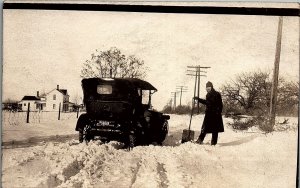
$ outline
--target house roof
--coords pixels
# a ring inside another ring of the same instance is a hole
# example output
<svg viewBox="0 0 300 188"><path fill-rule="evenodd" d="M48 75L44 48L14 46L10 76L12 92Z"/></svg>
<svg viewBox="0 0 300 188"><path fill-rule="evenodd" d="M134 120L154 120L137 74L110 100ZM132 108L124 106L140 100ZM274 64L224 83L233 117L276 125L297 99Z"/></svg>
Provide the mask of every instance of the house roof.
<svg viewBox="0 0 300 188"><path fill-rule="evenodd" d="M36 100L40 100L38 97L34 96L25 96L21 99L24 100L31 100L35 101Z"/></svg>
<svg viewBox="0 0 300 188"><path fill-rule="evenodd" d="M45 97L46 97L46 93L41 94L39 96L40 98Z"/></svg>
<svg viewBox="0 0 300 188"><path fill-rule="evenodd" d="M67 90L65 89L58 89L58 91L65 95L67 95Z"/></svg>
<svg viewBox="0 0 300 188"><path fill-rule="evenodd" d="M50 91L44 94L40 95L40 97L45 97L52 92L56 90L63 94L64 95L68 95L67 92L67 90L65 89L55 89L57 88L53 89Z"/></svg>

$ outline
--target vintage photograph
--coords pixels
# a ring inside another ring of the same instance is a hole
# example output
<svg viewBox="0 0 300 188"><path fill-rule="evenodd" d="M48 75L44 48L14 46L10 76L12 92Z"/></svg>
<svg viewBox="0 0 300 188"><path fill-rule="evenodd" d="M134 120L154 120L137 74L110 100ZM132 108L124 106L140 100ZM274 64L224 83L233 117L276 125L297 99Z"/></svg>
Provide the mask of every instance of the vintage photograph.
<svg viewBox="0 0 300 188"><path fill-rule="evenodd" d="M296 187L297 167L299 88L299 16L218 14L172 13L141 12L26 9L3 9L3 67L2 92L2 187L76 187L173 188L226 187L230 188L249 187Z"/></svg>

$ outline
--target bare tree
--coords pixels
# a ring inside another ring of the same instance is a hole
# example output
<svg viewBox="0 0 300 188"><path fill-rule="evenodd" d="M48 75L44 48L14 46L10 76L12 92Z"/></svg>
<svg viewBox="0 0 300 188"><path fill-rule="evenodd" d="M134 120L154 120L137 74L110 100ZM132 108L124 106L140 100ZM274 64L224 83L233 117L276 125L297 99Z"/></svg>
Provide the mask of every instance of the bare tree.
<svg viewBox="0 0 300 188"><path fill-rule="evenodd" d="M76 93L73 98L73 103L74 101L75 105L80 105L82 102L82 97L77 93Z"/></svg>
<svg viewBox="0 0 300 188"><path fill-rule="evenodd" d="M144 61L132 55L127 58L127 62L126 66L123 67L124 72L123 73L123 77L138 78L144 78L146 76L146 72L147 68L144 67Z"/></svg>
<svg viewBox="0 0 300 188"><path fill-rule="evenodd" d="M270 96L272 83L270 79L270 73L266 72L258 71L252 72L247 72L239 74L232 80L224 85L221 90L224 99L224 104L227 104L231 106L230 108L236 106L237 108L242 107L246 113L257 113L261 114L267 112L270 104ZM298 104L299 84L292 81L288 82L283 78L279 78L278 95L278 110L287 108L291 108Z"/></svg>
<svg viewBox="0 0 300 188"><path fill-rule="evenodd" d="M106 51L100 51L96 50L96 52L91 55L91 59L85 62L81 71L81 77L84 78L96 77L103 78L107 77L112 78L120 77L121 78L127 77L134 78L144 78L146 75L147 66L146 68L143 61L133 55L127 57L123 54L122 54L120 50L115 47L113 47Z"/></svg>
<svg viewBox="0 0 300 188"><path fill-rule="evenodd" d="M256 72L242 73L236 76L235 80L231 80L231 82L225 84L222 88L222 93L225 98L225 100L229 100L231 104L235 102L242 106L247 113L252 109L255 108L269 105L267 101L269 101L270 96L268 95L270 88L269 73L258 71Z"/></svg>
<svg viewBox="0 0 300 188"><path fill-rule="evenodd" d="M18 101L14 99L8 98L2 101L2 110L17 111L19 106L18 103Z"/></svg>
<svg viewBox="0 0 300 188"><path fill-rule="evenodd" d="M296 115L298 114L299 94L299 82L293 81L288 82L283 79L282 80L281 84L278 90L278 96L277 101L278 99L277 105L278 113L282 114L283 115Z"/></svg>

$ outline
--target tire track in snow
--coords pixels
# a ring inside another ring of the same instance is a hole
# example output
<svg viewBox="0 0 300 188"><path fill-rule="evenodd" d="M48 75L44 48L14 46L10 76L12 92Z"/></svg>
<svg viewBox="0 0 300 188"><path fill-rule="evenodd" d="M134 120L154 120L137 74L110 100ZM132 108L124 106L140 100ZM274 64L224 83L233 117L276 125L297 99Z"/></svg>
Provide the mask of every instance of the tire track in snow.
<svg viewBox="0 0 300 188"><path fill-rule="evenodd" d="M159 187L164 188L171 187L182 188L187 186L184 186L190 183L189 176L186 172L182 170L181 166L182 166L180 155L171 148L169 147L164 147L162 148L158 148L159 152L159 156L157 155L155 156L157 164L157 171L160 180Z"/></svg>
<svg viewBox="0 0 300 188"><path fill-rule="evenodd" d="M146 151L141 151L143 152L139 154L141 158L140 159L133 171L130 188L137 187L151 187L168 188L169 186L169 181L167 176L167 172L165 168L165 164L163 162L159 162L157 158L157 152L155 152L143 153ZM145 183L145 177L147 177L147 183Z"/></svg>
<svg viewBox="0 0 300 188"><path fill-rule="evenodd" d="M136 182L137 176L138 173L141 166L141 162L140 160L137 164L135 169L133 169L133 176L131 180L131 183L130 188L132 188L135 182Z"/></svg>
<svg viewBox="0 0 300 188"><path fill-rule="evenodd" d="M63 143L69 140L76 139L78 139L78 135L76 134L71 134L69 135L61 135L45 136L35 137L31 137L25 140L14 140L10 141L2 142L2 148L7 149L21 148L30 147L34 146L43 145L47 142L54 142Z"/></svg>
<svg viewBox="0 0 300 188"><path fill-rule="evenodd" d="M145 188L149 188L158 187L159 177L158 173L157 172L157 161L154 156L152 152L145 153L145 151L140 151L142 152L138 154L141 156L140 164L139 162L139 167L137 173L133 176L135 180L131 186L133 188L138 188L142 187Z"/></svg>
<svg viewBox="0 0 300 188"><path fill-rule="evenodd" d="M159 175L160 181L160 186L158 187L163 188L167 188L168 186L169 181L168 181L167 177L166 170L164 167L164 164L163 163L159 163L158 161L157 166L157 171Z"/></svg>

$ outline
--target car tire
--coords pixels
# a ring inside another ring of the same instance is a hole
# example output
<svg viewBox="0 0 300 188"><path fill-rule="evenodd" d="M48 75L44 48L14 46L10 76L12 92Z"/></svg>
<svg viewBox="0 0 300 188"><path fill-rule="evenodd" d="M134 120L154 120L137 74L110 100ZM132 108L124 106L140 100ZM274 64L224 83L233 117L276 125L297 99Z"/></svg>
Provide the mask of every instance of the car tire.
<svg viewBox="0 0 300 188"><path fill-rule="evenodd" d="M166 137L168 133L169 128L168 121L164 121L164 123L163 123L159 138L158 138L157 142L159 145L163 145L162 144Z"/></svg>
<svg viewBox="0 0 300 188"><path fill-rule="evenodd" d="M137 140L136 136L133 134L129 134L128 139L128 149L131 150L132 149L136 146Z"/></svg>
<svg viewBox="0 0 300 188"><path fill-rule="evenodd" d="M83 135L83 131L79 131L79 143L82 143L84 139Z"/></svg>
<svg viewBox="0 0 300 188"><path fill-rule="evenodd" d="M91 127L89 126L91 125L86 125L83 130L82 133L82 141L84 141L89 142L89 141L94 139L94 136L92 134L91 135L89 131Z"/></svg>

